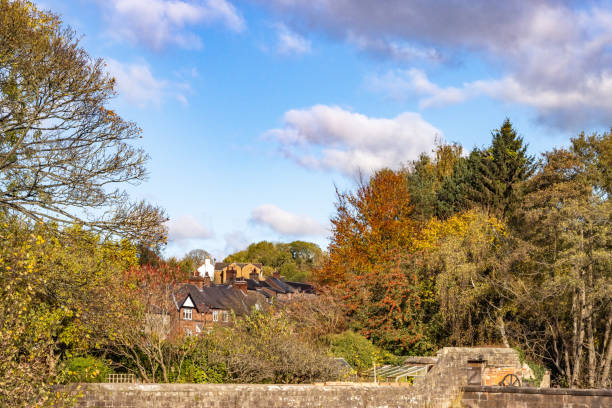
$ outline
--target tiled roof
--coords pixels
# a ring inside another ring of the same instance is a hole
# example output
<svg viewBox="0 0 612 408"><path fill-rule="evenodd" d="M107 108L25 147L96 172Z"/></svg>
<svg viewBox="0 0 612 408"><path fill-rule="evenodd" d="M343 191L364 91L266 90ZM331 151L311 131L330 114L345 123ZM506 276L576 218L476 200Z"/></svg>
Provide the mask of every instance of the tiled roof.
<svg viewBox="0 0 612 408"><path fill-rule="evenodd" d="M188 294L190 296L198 312L203 313L212 307L207 300L196 286L189 284L182 286L178 291L176 297L179 301L177 307L180 309L187 298Z"/></svg>
<svg viewBox="0 0 612 408"><path fill-rule="evenodd" d="M293 293L294 289L289 286L284 282L280 279L271 277L267 277L265 281L265 282L270 288L278 293L286 294L287 293Z"/></svg>
<svg viewBox="0 0 612 408"><path fill-rule="evenodd" d="M188 295L192 298L198 312L202 313L211 309L232 310L238 315L242 315L248 312L256 304L258 299L256 294L245 294L240 290L235 289L230 285L218 285L199 289L195 286L187 284L180 288L176 296L179 300L177 307L181 308Z"/></svg>
<svg viewBox="0 0 612 408"><path fill-rule="evenodd" d="M247 289L250 290L257 290L257 289L262 287L262 286L259 280L246 279L247 285Z"/></svg>
<svg viewBox="0 0 612 408"><path fill-rule="evenodd" d="M313 285L308 283L296 282L284 281L286 284L300 291L305 293L309 293L313 294L316 293L315 289Z"/></svg>

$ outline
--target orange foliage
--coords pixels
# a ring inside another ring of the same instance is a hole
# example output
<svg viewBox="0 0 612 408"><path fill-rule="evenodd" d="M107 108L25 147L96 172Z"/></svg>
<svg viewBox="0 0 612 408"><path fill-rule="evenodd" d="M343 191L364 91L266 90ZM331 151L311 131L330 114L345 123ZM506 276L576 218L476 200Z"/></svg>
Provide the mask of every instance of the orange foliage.
<svg viewBox="0 0 612 408"><path fill-rule="evenodd" d="M355 192L341 193L337 191L336 215L332 218L333 234L329 248L329 257L315 276L319 283L330 286L343 302L346 311L352 320L352 326L379 345L399 353L413 352L426 353L432 348L424 324L432 313L429 306L433 298L432 281L418 265L419 261L413 257L414 243L419 231L419 224L411 218L412 207L405 173L401 171L383 170L378 172L367 182L362 180Z"/></svg>
<svg viewBox="0 0 612 408"><path fill-rule="evenodd" d="M315 276L319 283L335 285L373 271L377 265L384 264L409 248L416 229L416 223L410 217L412 207L404 172L385 169L378 172L368 181L361 180L357 192L337 192L336 215L331 219L333 235L329 247L329 258Z"/></svg>

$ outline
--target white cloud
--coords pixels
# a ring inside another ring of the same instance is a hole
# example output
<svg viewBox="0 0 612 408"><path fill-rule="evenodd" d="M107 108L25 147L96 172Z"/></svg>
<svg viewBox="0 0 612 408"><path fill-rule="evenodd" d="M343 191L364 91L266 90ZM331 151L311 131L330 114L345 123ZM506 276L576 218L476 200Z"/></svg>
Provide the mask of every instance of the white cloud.
<svg viewBox="0 0 612 408"><path fill-rule="evenodd" d="M130 63L124 64L116 60L110 58L106 60L108 71L116 80L117 89L120 95L130 102L142 107L152 104L158 106L161 104L166 89L168 85L167 81L155 78L152 73L149 67L146 63Z"/></svg>
<svg viewBox="0 0 612 408"><path fill-rule="evenodd" d="M245 22L234 6L226 0L101 0L100 2L106 10L109 23L109 34L116 39L142 43L156 50L160 50L169 45L174 45L190 49L201 47L201 39L192 32L188 31L187 27L218 22L235 32L242 32L245 28Z"/></svg>
<svg viewBox="0 0 612 408"><path fill-rule="evenodd" d="M396 168L418 157L419 153L431 151L436 139L441 137L441 131L425 121L418 113L405 112L393 118L373 118L346 110L336 106L316 105L307 109L287 111L284 116L285 127L268 131L267 136L277 141L285 155L305 167L340 171L347 175L353 175L360 171L367 174L385 167Z"/></svg>
<svg viewBox="0 0 612 408"><path fill-rule="evenodd" d="M277 45L277 52L284 55L289 55L293 54L298 55L312 52L311 51L311 45L310 41L298 34L292 31L284 24L276 24L276 30L278 42Z"/></svg>
<svg viewBox="0 0 612 408"><path fill-rule="evenodd" d="M493 3L489 0L449 1L436 5L427 0L390 0L373 4L368 0L267 0L263 3L277 11L290 25L322 30L333 37L344 39L362 49L400 61L420 60L455 63L463 59L470 62L476 59L489 65L495 76L452 86L441 86L429 81L423 71L405 70L403 79L385 78L423 97L421 103L425 107L449 103L459 103L478 95L487 95L505 102L516 103L531 107L542 122L565 128L610 125L611 119L612 90L610 86L612 75L612 10L607 2L564 2L552 0L534 0L526 3L522 0L510 0ZM395 97L401 92L388 85Z"/></svg>
<svg viewBox="0 0 612 408"><path fill-rule="evenodd" d="M180 241L194 239L207 239L212 237L213 233L207 228L201 225L199 221L193 215L185 215L170 220L165 223L169 230L168 237L168 241Z"/></svg>
<svg viewBox="0 0 612 408"><path fill-rule="evenodd" d="M257 224L266 226L279 234L291 236L325 236L329 231L321 224L312 218L304 215L294 214L281 209L276 206L269 204L258 206L251 212L251 221Z"/></svg>
<svg viewBox="0 0 612 408"><path fill-rule="evenodd" d="M129 102L141 108L150 106L159 107L167 97L172 96L184 106L188 106L188 101L184 93L192 91L189 84L184 82L171 82L167 80L156 78L151 71L150 67L146 62L122 63L109 57L106 61L108 72L116 79L116 88L120 96Z"/></svg>

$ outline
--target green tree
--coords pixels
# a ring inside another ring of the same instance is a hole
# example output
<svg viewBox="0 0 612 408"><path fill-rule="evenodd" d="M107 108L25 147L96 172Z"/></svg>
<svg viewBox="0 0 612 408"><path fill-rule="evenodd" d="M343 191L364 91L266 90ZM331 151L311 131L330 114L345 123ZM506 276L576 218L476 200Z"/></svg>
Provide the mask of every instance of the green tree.
<svg viewBox="0 0 612 408"><path fill-rule="evenodd" d="M351 367L360 374L372 368L374 363L378 365L383 364L388 364L399 363L399 359L389 353L382 350L365 337L359 334L349 330L329 337L331 351L334 356L344 358Z"/></svg>
<svg viewBox="0 0 612 408"><path fill-rule="evenodd" d="M471 192L472 200L502 219L510 216L520 203L523 193L524 182L533 174L533 166L534 158L526 153L527 148L523 143L523 139L517 135L509 119L506 119L500 128L492 133L493 137L491 147L485 150L477 150L470 155L470 159L473 163L475 170Z"/></svg>
<svg viewBox="0 0 612 408"><path fill-rule="evenodd" d="M227 256L223 262L250 262L261 263L264 268L264 272L277 271L287 280L301 282L309 280L314 269L320 266L323 259L323 253L317 244L301 241L295 241L288 243L274 243L266 241L250 244L246 249Z"/></svg>
<svg viewBox="0 0 612 408"><path fill-rule="evenodd" d="M475 161L473 155L478 153L472 152L469 157L459 157L455 163L452 174L444 177L437 194L435 213L438 218L445 219L459 212L467 210L473 206L473 202L470 199L471 186L475 175Z"/></svg>
<svg viewBox="0 0 612 408"><path fill-rule="evenodd" d="M433 159L429 156L423 153L412 165L412 169L407 174L407 180L410 193L411 201L414 207L412 217L420 221L427 221L439 211L441 190L445 187L446 181L453 178L462 159L462 146L455 144L441 144L433 151L435 155Z"/></svg>
<svg viewBox="0 0 612 408"><path fill-rule="evenodd" d="M121 183L138 183L146 177L145 163L147 156L141 149L133 147L131 142L141 137L141 131L135 124L124 120L106 106L115 93L115 81L106 73L102 59L94 60L79 46L77 33L63 26L59 17L49 12L39 10L32 2L24 0L0 0L0 209L19 214L35 221L52 221L64 225L81 224L98 231L155 244L165 240L164 214L160 209L143 202L130 202L125 192L118 187Z"/></svg>

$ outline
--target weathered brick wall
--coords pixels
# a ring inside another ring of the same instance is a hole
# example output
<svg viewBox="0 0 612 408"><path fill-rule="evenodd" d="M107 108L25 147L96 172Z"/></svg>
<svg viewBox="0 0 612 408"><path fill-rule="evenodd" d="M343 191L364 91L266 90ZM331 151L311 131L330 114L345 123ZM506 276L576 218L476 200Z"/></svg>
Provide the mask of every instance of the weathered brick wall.
<svg viewBox="0 0 612 408"><path fill-rule="evenodd" d="M577 408L597 408L612 407L612 390L585 390L515 387L479 386L465 386L461 396L461 402L464 407L469 408Z"/></svg>
<svg viewBox="0 0 612 408"><path fill-rule="evenodd" d="M306 407L339 408L410 407L411 387L399 386L379 386L367 384L327 385L285 385L201 384L81 384L75 392L82 394L75 407L82 408L201 408L230 408L237 407L260 408L277 408Z"/></svg>

